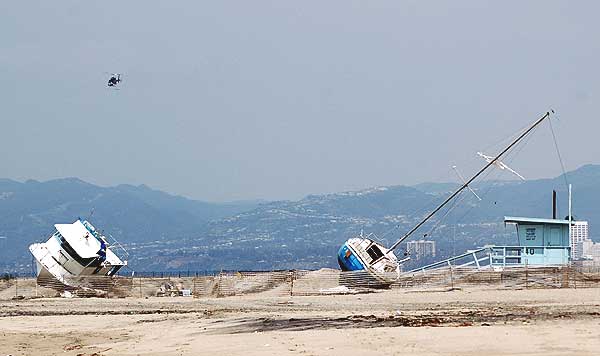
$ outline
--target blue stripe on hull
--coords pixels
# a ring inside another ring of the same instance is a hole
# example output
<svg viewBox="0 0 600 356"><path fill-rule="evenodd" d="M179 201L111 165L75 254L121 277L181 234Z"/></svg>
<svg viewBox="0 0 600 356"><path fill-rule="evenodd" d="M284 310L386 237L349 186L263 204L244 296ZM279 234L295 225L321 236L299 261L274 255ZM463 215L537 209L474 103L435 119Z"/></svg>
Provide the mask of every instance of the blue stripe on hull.
<svg viewBox="0 0 600 356"><path fill-rule="evenodd" d="M357 258L352 250L346 243L338 250L338 261L340 268L344 271L351 271L364 270L365 268L361 261Z"/></svg>

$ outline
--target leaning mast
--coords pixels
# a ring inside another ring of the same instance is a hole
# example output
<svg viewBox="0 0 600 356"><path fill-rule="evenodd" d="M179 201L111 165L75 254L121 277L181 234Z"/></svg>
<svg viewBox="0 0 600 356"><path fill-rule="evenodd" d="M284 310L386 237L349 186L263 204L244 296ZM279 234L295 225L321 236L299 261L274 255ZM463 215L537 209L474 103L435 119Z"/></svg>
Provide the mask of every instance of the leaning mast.
<svg viewBox="0 0 600 356"><path fill-rule="evenodd" d="M492 165L496 163L500 158L520 141L542 122L546 119L550 117L550 112L547 112L537 120L517 138L513 141L503 150L491 160L486 165L459 188L415 226L391 246L387 252L393 251L395 249L405 240L409 237L449 202L467 187L486 170Z"/></svg>

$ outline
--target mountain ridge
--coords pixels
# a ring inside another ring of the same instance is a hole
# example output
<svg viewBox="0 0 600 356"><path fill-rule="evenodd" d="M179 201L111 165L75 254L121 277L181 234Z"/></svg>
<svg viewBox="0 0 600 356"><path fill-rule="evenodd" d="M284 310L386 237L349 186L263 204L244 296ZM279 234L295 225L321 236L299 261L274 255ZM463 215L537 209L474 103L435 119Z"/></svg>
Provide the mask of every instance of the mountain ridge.
<svg viewBox="0 0 600 356"><path fill-rule="evenodd" d="M335 267L335 253L344 240L363 231L375 233L388 246L428 213L459 185L455 183L424 183L414 186L398 185L319 195L308 195L301 199L264 202L210 203L173 195L142 185L121 184L113 187L99 187L76 178L65 178L42 182L30 180L23 183L0 178L0 236L6 237L0 240L0 269L15 270L24 269L31 261L26 245L44 239L51 232L53 223L70 222L80 216L85 219L92 213L91 221L117 238L132 250L131 268L142 270L189 269L269 269ZM487 243L510 242L515 233L503 226L502 219L505 215L539 217L551 217L551 190L558 190L560 216L566 215L566 195L565 176L526 181L497 181L475 183L471 187L485 199L480 203L467 190L459 195L460 203L449 212L444 210L412 237L425 236L438 242L439 257ZM600 165L586 165L567 173L567 178L574 186L574 214L590 221L590 232L600 221L600 212L595 205L600 199ZM458 239L450 245L453 226L458 226Z"/></svg>
<svg viewBox="0 0 600 356"><path fill-rule="evenodd" d="M71 222L79 218L90 218L95 225L111 234L117 239L128 243L169 238L182 238L202 229L207 222L253 208L258 205L247 204L207 203L165 193L145 186L120 185L112 187L100 187L76 178L62 178L42 182L31 180L20 182L8 179L0 179L0 236L7 237L0 242L0 261L11 261L21 264L29 261L27 246L31 243L44 240L52 231L54 223Z"/></svg>

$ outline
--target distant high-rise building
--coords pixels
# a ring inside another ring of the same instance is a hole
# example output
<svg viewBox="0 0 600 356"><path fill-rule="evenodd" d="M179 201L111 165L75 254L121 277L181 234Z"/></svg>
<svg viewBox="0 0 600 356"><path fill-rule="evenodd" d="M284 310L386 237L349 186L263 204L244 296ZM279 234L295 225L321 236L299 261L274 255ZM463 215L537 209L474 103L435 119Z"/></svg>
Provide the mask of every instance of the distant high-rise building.
<svg viewBox="0 0 600 356"><path fill-rule="evenodd" d="M407 242L407 251L411 258L415 260L419 260L427 256L436 257L436 252L435 241L423 240L418 240L412 241Z"/></svg>
<svg viewBox="0 0 600 356"><path fill-rule="evenodd" d="M584 241L589 239L588 226L588 221L573 221L571 228L571 239L570 243L571 249L571 259L576 260L583 258L583 245Z"/></svg>
<svg viewBox="0 0 600 356"><path fill-rule="evenodd" d="M600 244L595 244L591 239L587 239L582 241L582 253L581 257L584 259L588 259L590 260L594 258L594 253L596 249L596 245L600 248Z"/></svg>

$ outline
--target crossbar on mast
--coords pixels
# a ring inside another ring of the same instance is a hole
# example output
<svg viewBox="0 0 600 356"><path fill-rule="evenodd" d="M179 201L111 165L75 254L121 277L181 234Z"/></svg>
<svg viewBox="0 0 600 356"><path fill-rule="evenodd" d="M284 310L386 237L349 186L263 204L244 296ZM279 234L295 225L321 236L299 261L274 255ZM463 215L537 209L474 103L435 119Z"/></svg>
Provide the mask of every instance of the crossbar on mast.
<svg viewBox="0 0 600 356"><path fill-rule="evenodd" d="M550 117L550 112L547 112L533 124L494 158L466 182L435 209L430 213L420 222L391 246L388 252L393 250L398 247L401 243L411 235L441 209L450 201L463 190L493 164L529 133L538 125L547 118Z"/></svg>

